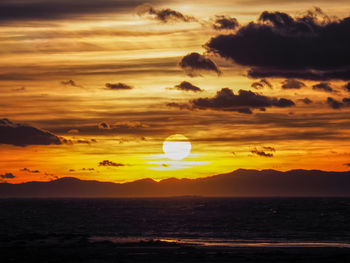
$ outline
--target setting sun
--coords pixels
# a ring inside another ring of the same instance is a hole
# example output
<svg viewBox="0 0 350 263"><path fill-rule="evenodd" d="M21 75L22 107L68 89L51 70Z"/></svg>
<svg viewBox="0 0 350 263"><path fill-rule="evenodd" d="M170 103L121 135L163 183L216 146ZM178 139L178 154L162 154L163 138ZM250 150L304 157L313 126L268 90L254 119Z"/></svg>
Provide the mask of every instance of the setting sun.
<svg viewBox="0 0 350 263"><path fill-rule="evenodd" d="M181 160L185 158L190 154L191 148L191 144L186 137L180 134L170 135L164 142L163 145L163 150L167 158L173 160Z"/></svg>

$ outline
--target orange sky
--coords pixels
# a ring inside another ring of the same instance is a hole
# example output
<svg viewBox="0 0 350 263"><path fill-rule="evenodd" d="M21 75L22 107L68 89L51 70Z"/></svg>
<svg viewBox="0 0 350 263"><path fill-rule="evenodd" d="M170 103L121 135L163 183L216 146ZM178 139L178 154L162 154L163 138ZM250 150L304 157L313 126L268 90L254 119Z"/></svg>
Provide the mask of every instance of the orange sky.
<svg viewBox="0 0 350 263"><path fill-rule="evenodd" d="M350 161L350 133L349 108L333 109L326 103L328 96L340 101L350 94L342 87L348 82L343 79L332 79L329 83L334 91L330 93L311 88L320 80L299 79L305 86L299 89L282 89L286 77L274 77L266 78L273 88L264 85L260 90L250 86L259 80L247 76L248 67L213 54L207 54L204 46L212 37L233 32L214 30L212 25L216 15L237 18L241 26L257 19L263 11L279 11L298 17L317 6L331 17L345 18L350 15L350 3L346 1L315 1L253 0L190 1L149 1L154 10L172 9L194 19L189 21L173 20L161 21L151 14L138 15L142 1L131 1L103 0L97 8L91 5L99 1L90 0L85 2L78 0L77 8L69 6L69 1L61 1L62 9L55 8L43 16L34 1L28 1L30 7L25 15L0 18L0 119L7 118L12 122L28 125L51 133L66 140L62 144L17 146L12 143L0 144L0 176L11 172L16 178L3 180L14 183L36 180L48 181L60 177L70 176L92 180L122 182L148 177L158 180L170 177L194 178L227 172L240 168L289 170L294 169L348 170L347 165ZM214 98L222 88L230 88L236 95L240 89L273 98L282 98L295 102L293 107L268 107L265 112L254 108L252 114L212 109L170 107L168 103L186 105L199 98ZM163 155L162 142L171 134L184 134L192 144L191 154L181 161L170 161ZM201 72L196 76L190 76L178 65L183 57L192 52L203 54L217 65L222 74L208 71ZM174 87L183 81L187 81L204 91L198 92L179 90ZM107 83L129 85L130 89L108 89ZM109 160L119 166L99 166L103 160ZM11 10L11 1L5 0L0 7ZM311 105L300 101L306 98L312 100ZM39 4L45 5L49 0L39 0ZM102 122L108 125L106 129L99 127ZM108 1L115 4L111 7L107 6Z"/></svg>

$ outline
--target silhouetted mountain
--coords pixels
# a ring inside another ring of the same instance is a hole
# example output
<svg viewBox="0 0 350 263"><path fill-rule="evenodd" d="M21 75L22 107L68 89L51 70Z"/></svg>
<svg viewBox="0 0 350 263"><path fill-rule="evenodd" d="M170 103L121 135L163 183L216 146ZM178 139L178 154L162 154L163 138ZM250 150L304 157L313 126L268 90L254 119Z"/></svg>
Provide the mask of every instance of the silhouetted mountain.
<svg viewBox="0 0 350 263"><path fill-rule="evenodd" d="M274 196L284 196L288 197L307 196L350 196L350 171L346 172L328 172L316 170L293 170L285 172L273 170L249 170L239 169L230 173L217 175L209 177L196 179L182 179L170 178L157 182L151 179L144 179L122 184L108 182L90 181L86 181L75 178L68 177L49 182L33 182L17 184L0 183L0 197L153 197L176 196L221 196L250 197L259 196L263 197Z"/></svg>

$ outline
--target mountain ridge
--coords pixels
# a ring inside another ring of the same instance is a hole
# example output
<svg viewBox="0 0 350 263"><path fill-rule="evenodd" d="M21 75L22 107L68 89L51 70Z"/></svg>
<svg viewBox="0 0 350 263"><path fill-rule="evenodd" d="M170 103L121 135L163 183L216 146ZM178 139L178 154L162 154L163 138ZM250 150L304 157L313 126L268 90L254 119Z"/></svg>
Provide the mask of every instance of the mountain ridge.
<svg viewBox="0 0 350 263"><path fill-rule="evenodd" d="M150 178L146 178L130 182L123 183L105 182L93 180L83 180L73 177L65 177L49 182L31 182L16 184L0 183L0 198L19 197L89 197L158 197L187 196L240 197L250 197L259 196L263 197L276 196L296 197L301 196L350 196L350 171L338 172L315 170L309 170L295 169L284 172L270 169L261 170L245 169L238 169L232 172L194 179L179 178L170 178L164 179L158 182Z"/></svg>

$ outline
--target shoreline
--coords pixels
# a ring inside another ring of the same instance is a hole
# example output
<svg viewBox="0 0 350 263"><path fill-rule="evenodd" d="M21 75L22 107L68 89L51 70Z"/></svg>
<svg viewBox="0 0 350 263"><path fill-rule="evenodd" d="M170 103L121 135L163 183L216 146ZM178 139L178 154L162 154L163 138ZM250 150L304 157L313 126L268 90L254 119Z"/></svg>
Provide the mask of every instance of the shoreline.
<svg viewBox="0 0 350 263"><path fill-rule="evenodd" d="M151 262L155 263L174 262L189 263L198 262L225 262L246 263L250 262L269 263L279 263L296 262L309 263L350 262L350 247L333 247L281 246L241 246L207 246L192 244L174 243L157 240L152 240L140 242L112 243L114 242L104 240L92 242L85 238L65 241L61 239L56 242L39 242L39 240L34 241L20 242L14 244L0 245L0 252L5 262L72 262L97 262L110 263L115 262L132 263Z"/></svg>
<svg viewBox="0 0 350 263"><path fill-rule="evenodd" d="M155 243L159 244L179 246L183 245L199 247L216 247L239 248L259 247L264 248L296 248L300 247L311 248L350 248L350 243L332 241L324 242L291 241L261 240L232 240L228 239L206 238L165 238L163 237L159 238L127 237L101 237L96 236L94 237L89 237L88 240L91 243L106 242L110 242L114 244L120 245L135 244L155 244Z"/></svg>

